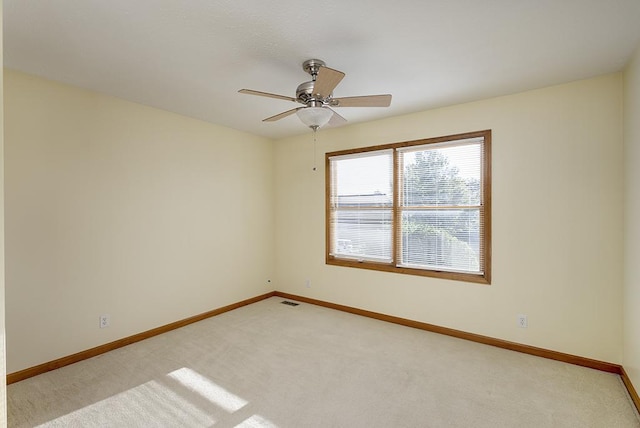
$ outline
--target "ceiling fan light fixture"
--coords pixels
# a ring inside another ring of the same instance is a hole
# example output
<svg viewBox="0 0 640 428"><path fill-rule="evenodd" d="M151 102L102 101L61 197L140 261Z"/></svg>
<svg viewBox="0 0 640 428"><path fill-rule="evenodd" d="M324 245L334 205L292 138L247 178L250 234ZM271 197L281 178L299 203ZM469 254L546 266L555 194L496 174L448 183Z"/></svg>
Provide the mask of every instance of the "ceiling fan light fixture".
<svg viewBox="0 0 640 428"><path fill-rule="evenodd" d="M327 124L333 115L333 111L327 108L323 107L307 107L303 108L300 108L296 113L302 122L307 126L311 128L319 128Z"/></svg>

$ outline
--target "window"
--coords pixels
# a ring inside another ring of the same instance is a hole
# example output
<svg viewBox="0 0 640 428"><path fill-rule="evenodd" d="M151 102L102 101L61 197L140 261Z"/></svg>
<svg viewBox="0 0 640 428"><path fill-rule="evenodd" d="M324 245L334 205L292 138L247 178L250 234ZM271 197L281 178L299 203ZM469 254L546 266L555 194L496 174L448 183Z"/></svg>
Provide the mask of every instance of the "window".
<svg viewBox="0 0 640 428"><path fill-rule="evenodd" d="M491 130L330 153L326 154L327 170L327 264L371 269L484 283L490 283L490 164Z"/></svg>

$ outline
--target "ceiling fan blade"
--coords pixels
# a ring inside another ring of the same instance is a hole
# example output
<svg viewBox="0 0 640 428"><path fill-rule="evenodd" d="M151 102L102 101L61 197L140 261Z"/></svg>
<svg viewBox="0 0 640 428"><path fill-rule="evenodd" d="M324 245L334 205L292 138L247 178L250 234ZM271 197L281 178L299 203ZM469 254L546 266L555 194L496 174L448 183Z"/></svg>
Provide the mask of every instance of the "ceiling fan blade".
<svg viewBox="0 0 640 428"><path fill-rule="evenodd" d="M390 105L392 96L389 94L385 94L383 95L375 95L361 96L337 98L332 99L331 106L336 107L387 107Z"/></svg>
<svg viewBox="0 0 640 428"><path fill-rule="evenodd" d="M333 116L330 119L327 125L331 127L338 126L342 125L347 122L347 120L332 109L329 109L333 112Z"/></svg>
<svg viewBox="0 0 640 428"><path fill-rule="evenodd" d="M334 89L340 82L344 77L345 73L326 67L320 67L314 84L313 94L318 95L323 98L330 96Z"/></svg>
<svg viewBox="0 0 640 428"><path fill-rule="evenodd" d="M247 89L242 89L237 92L245 94L261 96L266 97L279 99L296 102L298 101L294 98L286 96L275 94L258 91Z"/></svg>
<svg viewBox="0 0 640 428"><path fill-rule="evenodd" d="M264 121L262 122L271 122L276 121L295 113L296 112L300 109L305 108L303 107L298 107L278 114L267 118L262 120Z"/></svg>

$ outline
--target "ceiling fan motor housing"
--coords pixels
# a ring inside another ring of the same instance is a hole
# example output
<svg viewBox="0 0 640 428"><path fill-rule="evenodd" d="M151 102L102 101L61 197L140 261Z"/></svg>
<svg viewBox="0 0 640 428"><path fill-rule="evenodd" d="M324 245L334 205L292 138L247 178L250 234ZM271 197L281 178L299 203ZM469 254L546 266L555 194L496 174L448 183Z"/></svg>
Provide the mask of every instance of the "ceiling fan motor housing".
<svg viewBox="0 0 640 428"><path fill-rule="evenodd" d="M298 101L304 104L315 103L322 105L326 100L318 98L313 95L315 81L308 81L301 84L297 88L296 93L296 97ZM329 94L328 100L331 96Z"/></svg>

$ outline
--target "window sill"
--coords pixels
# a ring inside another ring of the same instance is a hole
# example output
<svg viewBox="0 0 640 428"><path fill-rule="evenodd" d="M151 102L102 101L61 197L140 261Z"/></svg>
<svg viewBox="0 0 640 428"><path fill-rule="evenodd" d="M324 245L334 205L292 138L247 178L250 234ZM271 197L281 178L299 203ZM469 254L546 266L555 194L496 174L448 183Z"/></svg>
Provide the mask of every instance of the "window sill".
<svg viewBox="0 0 640 428"><path fill-rule="evenodd" d="M445 279L489 285L491 284L490 277L486 271L484 274L475 274L456 272L416 269L418 268L399 267L386 263L379 263L368 261L361 261L346 259L341 259L329 256L326 260L327 265L374 270L402 274Z"/></svg>

